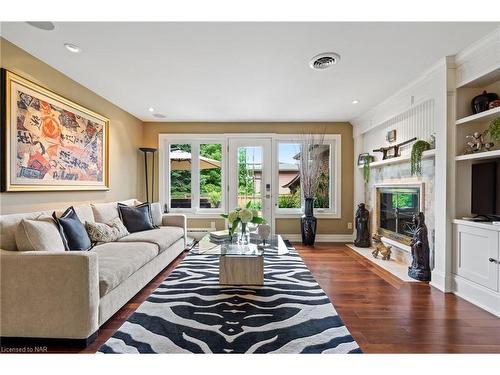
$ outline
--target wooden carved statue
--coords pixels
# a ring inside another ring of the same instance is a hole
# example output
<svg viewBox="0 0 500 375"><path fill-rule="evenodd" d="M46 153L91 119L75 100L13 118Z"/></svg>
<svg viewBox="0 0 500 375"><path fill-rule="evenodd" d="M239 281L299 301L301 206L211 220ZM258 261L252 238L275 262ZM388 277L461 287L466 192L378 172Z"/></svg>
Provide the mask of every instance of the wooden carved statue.
<svg viewBox="0 0 500 375"><path fill-rule="evenodd" d="M430 258L430 249L428 241L428 233L425 221L425 217L423 211L418 214L413 216L413 222L415 229L410 245L411 245L411 253L413 258L412 263L408 270L408 275L416 280L425 281L431 281Z"/></svg>
<svg viewBox="0 0 500 375"><path fill-rule="evenodd" d="M371 247L369 224L369 212L366 208L364 203L360 203L356 212L355 218L356 232L356 238L353 244L358 247Z"/></svg>
<svg viewBox="0 0 500 375"><path fill-rule="evenodd" d="M375 245L375 249L372 251L372 255L376 258L377 258L379 253L381 254L382 258L382 260L390 260L391 254L391 246L386 246L381 240L382 236L376 233L372 236Z"/></svg>

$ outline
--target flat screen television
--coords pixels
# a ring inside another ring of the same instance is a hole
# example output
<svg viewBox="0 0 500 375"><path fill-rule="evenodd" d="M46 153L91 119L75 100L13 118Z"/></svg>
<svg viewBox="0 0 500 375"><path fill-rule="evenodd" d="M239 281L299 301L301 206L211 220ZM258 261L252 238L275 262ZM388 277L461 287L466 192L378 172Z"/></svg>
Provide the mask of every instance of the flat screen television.
<svg viewBox="0 0 500 375"><path fill-rule="evenodd" d="M494 161L472 165L472 180L471 203L471 212L476 215L485 217L491 220L498 220L500 217L500 159Z"/></svg>

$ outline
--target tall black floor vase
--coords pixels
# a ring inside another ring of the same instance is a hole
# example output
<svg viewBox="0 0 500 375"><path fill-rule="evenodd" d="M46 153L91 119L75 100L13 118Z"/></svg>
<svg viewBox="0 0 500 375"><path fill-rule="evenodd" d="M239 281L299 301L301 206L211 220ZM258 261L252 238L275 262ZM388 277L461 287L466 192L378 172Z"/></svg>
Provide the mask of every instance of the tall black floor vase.
<svg viewBox="0 0 500 375"><path fill-rule="evenodd" d="M313 208L313 204L314 198L305 198L305 210L304 214L301 218L301 227L302 243L307 246L313 246L315 242L316 233L317 225L317 220L314 216Z"/></svg>

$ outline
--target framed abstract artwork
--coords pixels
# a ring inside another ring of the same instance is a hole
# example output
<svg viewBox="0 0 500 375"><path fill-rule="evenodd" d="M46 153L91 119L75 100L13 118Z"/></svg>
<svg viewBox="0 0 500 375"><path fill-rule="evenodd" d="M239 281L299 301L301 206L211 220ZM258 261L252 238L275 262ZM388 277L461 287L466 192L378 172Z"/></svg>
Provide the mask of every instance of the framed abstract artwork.
<svg viewBox="0 0 500 375"><path fill-rule="evenodd" d="M109 190L109 164L109 119L87 109L9 71L2 69L1 73L2 83L2 143L4 160L2 164L2 191L54 191L77 190Z"/></svg>

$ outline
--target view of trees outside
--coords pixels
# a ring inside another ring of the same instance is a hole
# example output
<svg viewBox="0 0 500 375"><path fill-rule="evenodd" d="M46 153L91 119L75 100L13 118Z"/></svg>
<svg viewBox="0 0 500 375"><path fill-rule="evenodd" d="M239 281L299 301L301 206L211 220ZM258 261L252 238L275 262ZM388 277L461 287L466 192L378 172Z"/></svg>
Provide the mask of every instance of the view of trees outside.
<svg viewBox="0 0 500 375"><path fill-rule="evenodd" d="M261 184L262 152L262 147L239 147L238 152L238 205L243 208L250 200L252 209L262 210ZM295 158L300 156L300 143L280 143L278 151L280 168L278 204L278 208L301 208L300 180L297 180L295 185L288 188L282 188L298 174L298 162ZM171 208L191 208L191 171L190 167L192 149L190 144L173 144L169 147L171 152L178 150L189 154L188 159L179 164L178 160L171 160L170 176L171 186ZM222 188L222 168L218 167L200 168L200 208L217 208L221 206ZM318 183L318 189L314 203L314 208L329 208L329 174L330 148L326 146L322 156L322 167ZM200 144L200 156L217 161L222 162L222 143ZM406 197L402 194L400 200L398 207L404 207Z"/></svg>
<svg viewBox="0 0 500 375"><path fill-rule="evenodd" d="M175 166L176 160L170 160L170 164L171 204L171 208L191 208L191 170L177 170ZM177 150L181 150L191 154L191 144L172 144L170 147L170 152Z"/></svg>
<svg viewBox="0 0 500 375"><path fill-rule="evenodd" d="M330 198L329 200L330 188L329 174L330 168L330 150L329 146L324 146L325 149L321 156L321 162L322 164L320 174L318 180L318 189L315 197L314 204L314 208L329 208ZM294 158L300 157L300 144L288 143L279 143L278 154L280 168L285 165L298 165L300 161ZM291 188L284 192L280 191L278 198L278 208L301 208L301 202L300 181L297 181L297 186L291 186ZM281 170L280 174L284 174ZM280 178L280 184L282 179Z"/></svg>
<svg viewBox="0 0 500 375"><path fill-rule="evenodd" d="M260 212L262 208L262 201L260 185L261 183L262 157L262 147L238 147L238 207L246 207L249 201L251 204L250 208L258 210ZM255 172L259 170L259 174Z"/></svg>
<svg viewBox="0 0 500 375"><path fill-rule="evenodd" d="M220 207L222 193L222 186L221 167L217 168L203 169L200 170L200 208L216 208ZM222 144L200 144L200 156L221 162L222 160Z"/></svg>

